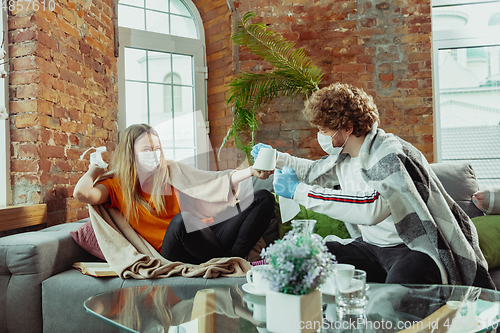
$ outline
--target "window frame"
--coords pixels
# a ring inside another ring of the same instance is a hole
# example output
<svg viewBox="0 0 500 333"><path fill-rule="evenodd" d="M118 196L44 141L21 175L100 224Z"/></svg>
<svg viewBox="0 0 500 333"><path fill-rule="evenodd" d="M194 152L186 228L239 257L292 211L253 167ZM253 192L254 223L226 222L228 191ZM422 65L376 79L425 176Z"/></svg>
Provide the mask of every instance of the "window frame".
<svg viewBox="0 0 500 333"><path fill-rule="evenodd" d="M442 7L460 5L476 4L491 3L497 2L497 0L432 0L432 7Z"/></svg>
<svg viewBox="0 0 500 333"><path fill-rule="evenodd" d="M494 34L500 29L497 25L486 29L476 29L467 31L463 31L458 29L452 30L441 30L432 32L433 93L434 115L434 160L437 162L442 162L441 118L440 109L439 74L439 50L444 49L454 49L478 47L493 46L500 46L500 34ZM500 1L496 0L432 0L432 8L441 7L451 7L465 5L488 3L493 3L497 2L500 6Z"/></svg>
<svg viewBox="0 0 500 333"><path fill-rule="evenodd" d="M12 202L11 186L10 171L10 116L5 120L0 120L0 156L2 157L0 160L0 206L10 205ZM4 106L9 115L9 100L8 87L9 79L8 75L5 79L0 79L0 106ZM9 59L8 50L8 32L7 11L2 11L0 18L0 23L3 32L6 32L3 37L5 40L3 48L6 53L6 59ZM7 63L0 66L0 68L5 70L8 74L9 69Z"/></svg>
<svg viewBox="0 0 500 333"><path fill-rule="evenodd" d="M118 130L120 134L126 127L126 101L125 94L119 92L125 92L125 70L124 49L127 47L154 51L175 53L189 55L193 56L194 85L194 111L201 111L202 118L196 117L195 146L197 152L197 168L208 170L210 165L209 162L209 154L202 154L211 150L208 135L209 124L208 119L207 85L208 73L206 59L205 34L201 17L195 5L189 0L182 0L189 8L195 19L195 23L198 30L198 39L177 36L122 27L119 27L119 56L117 60L118 78L118 102L119 106L118 117Z"/></svg>

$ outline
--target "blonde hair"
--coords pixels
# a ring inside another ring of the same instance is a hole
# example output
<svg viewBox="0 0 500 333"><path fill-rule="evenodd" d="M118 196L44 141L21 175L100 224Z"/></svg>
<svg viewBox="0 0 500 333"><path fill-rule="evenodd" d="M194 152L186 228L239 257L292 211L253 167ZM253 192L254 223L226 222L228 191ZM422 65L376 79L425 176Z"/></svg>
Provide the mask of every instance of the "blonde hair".
<svg viewBox="0 0 500 333"><path fill-rule="evenodd" d="M365 135L369 132L373 125L379 118L379 114L372 97L366 93L363 89L347 84L343 84L337 82L314 92L305 103L304 116L312 125L324 130L333 130L346 129L353 125L353 130L352 134L357 137Z"/></svg>
<svg viewBox="0 0 500 333"><path fill-rule="evenodd" d="M161 149L161 157L159 166L152 175L152 184L151 197L149 203L141 196L141 186L138 175L135 152L134 148L136 141L144 135L148 135L152 146L151 134L158 137L158 133L149 124L135 124L128 127L124 130L116 148L112 154L111 161L112 169L98 180L114 176L117 180L123 193L124 216L130 221L132 219L137 221L139 210L138 204L148 210L151 214L156 215L150 203L154 205L158 214L166 211L164 198L165 188L168 182L169 176L168 166L163 153L163 149Z"/></svg>
<svg viewBox="0 0 500 333"><path fill-rule="evenodd" d="M169 328L171 327L173 316L170 306L165 306L165 302L168 298L169 294L174 292L170 286L143 286L139 287L117 290L113 295L111 310L108 312L107 316L113 316L117 322L126 327L139 331L146 329L149 322L155 320L162 325L164 332L168 332Z"/></svg>

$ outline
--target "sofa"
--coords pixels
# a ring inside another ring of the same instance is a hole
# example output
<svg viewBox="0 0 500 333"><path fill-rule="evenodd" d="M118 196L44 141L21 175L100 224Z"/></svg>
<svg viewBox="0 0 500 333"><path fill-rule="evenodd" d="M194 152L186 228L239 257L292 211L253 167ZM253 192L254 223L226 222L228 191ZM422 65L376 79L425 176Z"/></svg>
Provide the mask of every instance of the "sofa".
<svg viewBox="0 0 500 333"><path fill-rule="evenodd" d="M174 277L162 279L137 280L108 277L97 278L82 274L71 266L76 261L99 261L76 243L69 233L78 229L87 219L76 222L53 226L39 231L23 233L0 238L0 333L71 332L117 332L114 328L85 312L83 304L86 299L96 294L113 289L130 286L167 284L174 286L184 286L193 285L207 287L220 285L241 284L245 282L245 278L221 278L211 279ZM476 178L471 166L467 164L437 163L431 165L447 191L471 218L484 215L471 200L471 195L479 189ZM266 244L278 238L278 222L274 219L266 235ZM272 180L263 181L254 180L255 189L266 188L272 191ZM496 285L500 287L500 268L490 270Z"/></svg>

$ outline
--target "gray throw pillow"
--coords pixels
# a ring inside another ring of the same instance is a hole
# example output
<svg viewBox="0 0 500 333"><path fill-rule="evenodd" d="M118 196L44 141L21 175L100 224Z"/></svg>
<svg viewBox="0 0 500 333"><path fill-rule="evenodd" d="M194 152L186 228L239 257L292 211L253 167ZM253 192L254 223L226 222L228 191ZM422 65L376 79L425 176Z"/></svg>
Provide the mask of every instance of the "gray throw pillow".
<svg viewBox="0 0 500 333"><path fill-rule="evenodd" d="M270 192L274 192L273 185L273 181L274 175L272 174L271 173L270 177L264 180L260 179L256 177L252 177L252 181L254 192L258 190L264 189L269 191Z"/></svg>
<svg viewBox="0 0 500 333"><path fill-rule="evenodd" d="M471 218L484 215L474 204L472 201L472 195L479 190L479 187L476 176L474 171L469 163L448 163L447 162L430 164L432 169L439 179L447 192L467 214Z"/></svg>

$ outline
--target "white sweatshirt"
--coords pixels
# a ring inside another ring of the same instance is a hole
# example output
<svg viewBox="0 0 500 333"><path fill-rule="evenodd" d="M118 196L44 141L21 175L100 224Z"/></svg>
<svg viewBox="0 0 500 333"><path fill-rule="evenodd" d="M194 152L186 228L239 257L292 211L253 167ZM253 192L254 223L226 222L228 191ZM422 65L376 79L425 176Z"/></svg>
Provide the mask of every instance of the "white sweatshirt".
<svg viewBox="0 0 500 333"><path fill-rule="evenodd" d="M340 184L340 191L315 185L309 185L302 182L297 186L294 197L294 201L316 212L324 214L336 219L358 225L364 241L382 247L394 246L403 243L397 232L387 203L363 178L359 161L355 158L347 156L345 160L335 166L335 172ZM293 157L287 154L279 153L277 166L286 165L296 170L299 180L304 181L305 172L310 166L312 161Z"/></svg>

